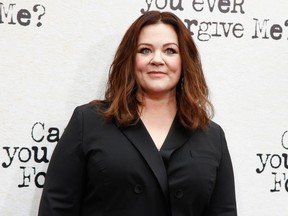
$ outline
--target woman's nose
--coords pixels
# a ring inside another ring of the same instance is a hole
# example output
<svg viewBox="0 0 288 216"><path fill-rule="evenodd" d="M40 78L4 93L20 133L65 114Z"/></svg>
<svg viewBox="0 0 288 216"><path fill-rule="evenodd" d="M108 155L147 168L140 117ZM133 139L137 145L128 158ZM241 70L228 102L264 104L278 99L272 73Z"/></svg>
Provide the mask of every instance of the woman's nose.
<svg viewBox="0 0 288 216"><path fill-rule="evenodd" d="M163 61L162 53L160 52L155 52L150 62L151 64L158 65L164 64L164 59Z"/></svg>

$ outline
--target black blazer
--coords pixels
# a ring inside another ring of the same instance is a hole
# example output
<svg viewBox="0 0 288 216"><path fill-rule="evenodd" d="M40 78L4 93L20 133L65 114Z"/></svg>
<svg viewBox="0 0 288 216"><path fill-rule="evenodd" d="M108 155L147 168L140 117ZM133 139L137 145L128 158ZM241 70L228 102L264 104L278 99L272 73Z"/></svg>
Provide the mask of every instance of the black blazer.
<svg viewBox="0 0 288 216"><path fill-rule="evenodd" d="M158 151L145 127L140 120L135 126L124 128L119 128L116 122L104 120L92 105L84 105L76 108L70 121L54 151L48 169L39 209L39 216L171 216L237 216L236 209L233 170L223 131L218 125L212 122L206 130L190 130L183 127L176 117L165 141L160 151Z"/></svg>

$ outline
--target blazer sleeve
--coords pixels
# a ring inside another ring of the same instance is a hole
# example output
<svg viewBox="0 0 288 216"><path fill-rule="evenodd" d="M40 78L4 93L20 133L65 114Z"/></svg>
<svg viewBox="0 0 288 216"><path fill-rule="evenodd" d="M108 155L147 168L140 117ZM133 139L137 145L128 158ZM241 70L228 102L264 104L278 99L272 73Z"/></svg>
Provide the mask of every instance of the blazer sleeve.
<svg viewBox="0 0 288 216"><path fill-rule="evenodd" d="M83 193L85 173L85 160L82 142L83 138L82 124L83 126L83 117L80 107L77 107L74 112L61 138L55 148L47 171L43 190L38 213L38 216L80 216L80 210L81 198Z"/></svg>
<svg viewBox="0 0 288 216"><path fill-rule="evenodd" d="M235 189L233 169L231 160L223 130L220 128L221 151L221 155L220 164L218 169L216 182L211 199L208 216L237 216L236 200L235 195Z"/></svg>

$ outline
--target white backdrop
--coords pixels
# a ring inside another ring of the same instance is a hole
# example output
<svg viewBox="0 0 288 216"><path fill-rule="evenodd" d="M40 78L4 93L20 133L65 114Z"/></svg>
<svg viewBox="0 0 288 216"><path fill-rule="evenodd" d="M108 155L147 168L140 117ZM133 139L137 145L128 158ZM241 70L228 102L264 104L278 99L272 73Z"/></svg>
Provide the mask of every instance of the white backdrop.
<svg viewBox="0 0 288 216"><path fill-rule="evenodd" d="M117 46L128 27L143 11L156 10L173 11L185 22L199 48L205 73L211 92L211 98L216 110L215 121L224 128L234 166L239 216L286 216L288 211L287 201L288 195L288 98L288 2L284 0L146 0L93 1L91 0L33 1L0 0L0 130L0 214L6 216L36 216L45 173L53 150L67 123L75 107L96 98L102 97L109 67Z"/></svg>

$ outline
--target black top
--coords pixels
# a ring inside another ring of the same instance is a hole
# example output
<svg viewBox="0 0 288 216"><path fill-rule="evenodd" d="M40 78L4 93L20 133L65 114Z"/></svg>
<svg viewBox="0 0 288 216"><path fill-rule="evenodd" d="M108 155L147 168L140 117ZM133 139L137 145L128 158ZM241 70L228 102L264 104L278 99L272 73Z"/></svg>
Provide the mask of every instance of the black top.
<svg viewBox="0 0 288 216"><path fill-rule="evenodd" d="M39 216L153 216L237 216L234 183L233 170L223 130L213 121L206 130L190 130L183 127L176 116L165 141L159 152L141 120L136 125L120 129L114 121L107 121L96 110L95 106L89 105L84 105L76 108L70 121L53 153L47 173L39 210Z"/></svg>

